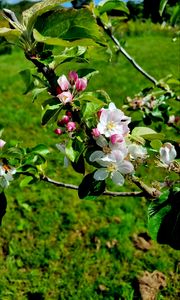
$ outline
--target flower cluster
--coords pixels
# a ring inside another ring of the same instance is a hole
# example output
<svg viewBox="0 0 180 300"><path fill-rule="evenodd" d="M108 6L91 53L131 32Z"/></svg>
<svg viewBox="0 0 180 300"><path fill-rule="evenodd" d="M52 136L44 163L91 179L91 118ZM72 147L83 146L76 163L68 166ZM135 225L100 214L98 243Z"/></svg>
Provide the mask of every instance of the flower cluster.
<svg viewBox="0 0 180 300"><path fill-rule="evenodd" d="M99 164L100 168L96 170L93 177L97 180L104 180L109 176L115 184L120 185L124 184L124 174L132 174L134 171L134 167L131 161L138 158L144 159L147 155L146 148L134 143L132 144L128 139L129 129L128 125L131 120L129 117L125 116L123 112L119 109L117 109L114 103L110 103L107 109L102 108L100 112L98 112L99 120L97 128L93 128L92 133L94 140L95 138L96 144L102 149L94 151L91 155L89 159L91 162L95 162Z"/></svg>
<svg viewBox="0 0 180 300"><path fill-rule="evenodd" d="M79 78L77 73L74 71L70 71L68 75L68 79L65 75L60 76L57 81L58 84L57 89L57 96L59 99L64 105L68 103L73 101L74 97L80 92L84 91L86 89L87 85L87 80L84 76L84 78Z"/></svg>
<svg viewBox="0 0 180 300"><path fill-rule="evenodd" d="M72 113L69 111L67 111L65 115L60 119L58 120L57 125L60 126L53 131L58 135L60 135L66 132L68 132L68 133L72 132L76 130L76 124L72 119Z"/></svg>

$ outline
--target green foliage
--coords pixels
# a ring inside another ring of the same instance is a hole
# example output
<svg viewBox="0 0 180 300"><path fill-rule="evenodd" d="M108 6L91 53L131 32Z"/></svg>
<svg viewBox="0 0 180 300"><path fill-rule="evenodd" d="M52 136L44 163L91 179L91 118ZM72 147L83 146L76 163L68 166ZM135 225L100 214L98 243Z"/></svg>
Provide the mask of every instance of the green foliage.
<svg viewBox="0 0 180 300"><path fill-rule="evenodd" d="M149 215L149 230L153 238L157 240L160 244L167 244L176 249L180 250L180 239L179 235L180 227L180 202L179 200L180 192L172 189L171 191L167 190L161 195L159 199L155 200L149 207L148 211Z"/></svg>
<svg viewBox="0 0 180 300"><path fill-rule="evenodd" d="M99 181L95 180L93 176L94 174L94 172L85 176L82 181L80 185L79 184L78 193L80 199L90 200L94 200L104 192L105 188L105 182L103 181Z"/></svg>
<svg viewBox="0 0 180 300"><path fill-rule="evenodd" d="M123 1L119 0L109 0L105 1L100 1L98 4L98 10L100 14L107 13L111 12L113 10L122 12L126 14L130 13L129 12L129 11L126 5Z"/></svg>

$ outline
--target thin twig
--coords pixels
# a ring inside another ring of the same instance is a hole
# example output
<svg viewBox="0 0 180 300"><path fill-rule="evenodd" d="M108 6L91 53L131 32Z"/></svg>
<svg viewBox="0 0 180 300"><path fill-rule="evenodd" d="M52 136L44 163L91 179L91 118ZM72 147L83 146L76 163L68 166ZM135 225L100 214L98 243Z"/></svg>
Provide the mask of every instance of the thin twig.
<svg viewBox="0 0 180 300"><path fill-rule="evenodd" d="M127 192L114 192L106 190L102 195L117 197L117 196L122 197L142 197L146 195L144 192L137 191ZM43 176L42 175L41 180L55 185L59 187L67 188L69 189L78 190L79 187L75 185L61 182L57 181L54 180L46 176Z"/></svg>
<svg viewBox="0 0 180 300"><path fill-rule="evenodd" d="M158 81L148 73L133 59L121 45L120 43L112 33L111 28L106 28L100 19L101 18L97 18L97 24L101 26L114 43L118 49L126 58L136 69L150 81L155 85L158 85Z"/></svg>

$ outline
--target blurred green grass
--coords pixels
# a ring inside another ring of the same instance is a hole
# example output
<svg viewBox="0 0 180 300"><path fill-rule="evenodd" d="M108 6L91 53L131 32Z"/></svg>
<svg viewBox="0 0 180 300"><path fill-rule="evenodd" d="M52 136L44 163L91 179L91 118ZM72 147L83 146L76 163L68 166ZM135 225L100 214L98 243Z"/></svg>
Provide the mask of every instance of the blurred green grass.
<svg viewBox="0 0 180 300"><path fill-rule="evenodd" d="M167 287L159 293L158 300L173 300L179 298L179 255L176 251L165 245L159 245L154 241L151 249L146 252L136 249L133 244L132 237L135 233L147 232L147 203L144 199L134 198L119 198L101 197L95 201L85 201L79 200L76 192L55 187L47 183L41 183L22 189L14 181L7 191L8 205L7 211L0 229L0 299L5 300L43 299L48 300L71 299L75 300L84 299L92 300L101 299L140 299L136 289L137 277L145 270L151 271L158 270L164 273L167 279ZM50 156L49 176L78 185L81 180L81 176L74 173L71 168L63 169L63 158L54 146L58 139L53 132L53 128L42 128L40 124L41 120L41 111L39 99L32 104L31 95L23 95L24 85L18 72L28 67L33 67L25 59L20 51L13 50L12 55L0 55L0 94L1 116L0 122L5 128L3 138L10 140L19 140L26 146L33 146L38 143L46 143L53 152ZM175 76L179 76L179 40L173 42L171 37L151 32L152 34L126 37L126 50L153 76L159 79L171 73ZM109 64L96 63L96 67L101 71L89 84L89 90L96 89L105 89L118 106L122 105L127 96L132 96L145 87L150 86L149 82L130 65L120 54ZM66 73L77 65L66 64L58 70L59 74ZM107 242L111 243L115 240L115 246L109 247ZM146 182L146 169L143 176ZM105 286L104 290L99 286ZM156 178L161 175L157 173Z"/></svg>

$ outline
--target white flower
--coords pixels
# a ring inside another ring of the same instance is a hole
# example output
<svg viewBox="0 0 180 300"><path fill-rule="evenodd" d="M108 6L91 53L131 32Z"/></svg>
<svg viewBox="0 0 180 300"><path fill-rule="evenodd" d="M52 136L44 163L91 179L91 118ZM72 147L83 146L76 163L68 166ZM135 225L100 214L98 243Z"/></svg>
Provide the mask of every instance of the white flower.
<svg viewBox="0 0 180 300"><path fill-rule="evenodd" d="M131 158L136 160L138 158L143 159L147 157L147 149L144 147L140 145L133 143L134 144L130 144L128 147L128 151L130 155Z"/></svg>
<svg viewBox="0 0 180 300"><path fill-rule="evenodd" d="M124 141L119 143L113 144L110 142L108 142L104 136L100 135L96 140L97 145L101 147L102 149L103 150L98 150L94 152L90 155L90 161L94 162L95 161L99 162L99 160L105 157L107 157L107 158L115 155L115 151L119 152L118 153L119 160L121 160L121 161L127 156L128 152L126 145Z"/></svg>
<svg viewBox="0 0 180 300"><path fill-rule="evenodd" d="M132 163L126 160L121 160L119 155L119 151L113 151L110 155L100 159L101 160L98 160L99 165L104 168L102 168L98 169L94 174L94 178L97 180L104 180L108 177L110 177L115 184L119 185L123 185L124 183L124 178L122 174L128 174L133 172L134 170Z"/></svg>
<svg viewBox="0 0 180 300"><path fill-rule="evenodd" d="M1 162L0 165L0 186L3 188L5 188L9 186L9 182L13 180L13 176L11 175L14 175L16 173L16 169L6 165L3 165Z"/></svg>
<svg viewBox="0 0 180 300"><path fill-rule="evenodd" d="M166 143L160 148L159 153L160 151L160 159L164 164L169 165L175 158L177 154L174 146L170 143Z"/></svg>
<svg viewBox="0 0 180 300"><path fill-rule="evenodd" d="M102 109L99 122L97 126L98 131L99 129L100 134L104 134L107 137L109 137L115 134L125 135L129 132L128 123L129 125L131 119L129 117L125 116L123 112L121 110L117 109L114 103L110 103L108 109Z"/></svg>

